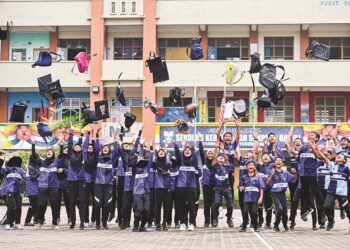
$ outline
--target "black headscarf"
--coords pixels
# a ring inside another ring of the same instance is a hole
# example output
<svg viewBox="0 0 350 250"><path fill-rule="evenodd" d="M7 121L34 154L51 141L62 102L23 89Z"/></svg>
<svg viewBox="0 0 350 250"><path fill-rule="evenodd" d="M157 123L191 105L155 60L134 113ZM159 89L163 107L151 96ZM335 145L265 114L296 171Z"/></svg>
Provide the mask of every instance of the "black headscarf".
<svg viewBox="0 0 350 250"><path fill-rule="evenodd" d="M76 168L78 168L82 166L83 160L83 155L82 151L78 152L74 150L74 149L73 147L73 151L70 157L70 161L71 167ZM81 146L80 144L75 144L74 146L78 145Z"/></svg>

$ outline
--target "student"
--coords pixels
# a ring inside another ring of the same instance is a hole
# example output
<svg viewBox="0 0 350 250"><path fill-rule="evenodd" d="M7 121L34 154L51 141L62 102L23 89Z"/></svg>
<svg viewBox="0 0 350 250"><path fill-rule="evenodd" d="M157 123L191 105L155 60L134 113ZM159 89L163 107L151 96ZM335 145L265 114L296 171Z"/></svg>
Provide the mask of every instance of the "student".
<svg viewBox="0 0 350 250"><path fill-rule="evenodd" d="M232 214L233 210L233 201L230 183L229 178L229 173L232 172L223 144L217 142L214 153L213 166L213 176L215 176L215 196L213 205L214 217L213 223L213 227L218 227L218 221L219 209L223 197L225 198L227 210L227 223L230 228L233 228ZM223 153L220 152L222 149Z"/></svg>
<svg viewBox="0 0 350 250"><path fill-rule="evenodd" d="M116 224L117 222L120 229L121 228L123 223L122 209L123 207L123 199L124 187L125 175L123 165L121 158L119 158L117 169L117 211L118 215L116 220ZM123 139L124 131L124 127L122 126L121 125L121 130L119 135L121 142Z"/></svg>
<svg viewBox="0 0 350 250"><path fill-rule="evenodd" d="M4 175L6 179L7 207L7 220L5 228L7 230L15 229L18 230L23 230L23 228L20 224L22 208L22 198L21 193L22 189L21 184L22 179L25 179L26 172L22 168L22 158L17 156L12 156L7 162L6 158L2 167L1 171Z"/></svg>
<svg viewBox="0 0 350 250"><path fill-rule="evenodd" d="M264 191L265 184L264 184L263 180L259 174L257 174L255 162L248 162L247 165L247 175L243 176L241 179L239 186L240 189L244 189L243 214L244 215L243 220L243 225L240 230L240 232L245 232L248 222L248 213L249 213L253 227L255 232L259 232L257 220L258 214L258 205L261 205L263 201Z"/></svg>
<svg viewBox="0 0 350 250"><path fill-rule="evenodd" d="M61 159L61 163L60 168L62 168L64 171L60 173L57 173L58 187L58 205L59 203L58 210L58 224L60 224L61 212L61 202L63 198L63 200L68 220L68 224L71 224L70 212L69 205L70 207L69 201L69 197L67 187L67 171L69 166L68 147L64 147L64 142L62 139L59 144L60 144L60 153L58 157L59 158ZM61 139L62 137L64 135L61 135Z"/></svg>
<svg viewBox="0 0 350 250"><path fill-rule="evenodd" d="M103 146L98 159L96 171L95 192L94 201L95 199L96 213L96 229L99 230L101 229L101 208L102 210L102 225L103 229L108 230L107 222L109 213L111 207L113 184L113 179L116 178L115 173L113 166L119 157L119 153L117 141L117 136L115 131L113 131L113 141L114 139L113 148L113 153L108 144ZM97 147L99 148L99 144Z"/></svg>
<svg viewBox="0 0 350 250"><path fill-rule="evenodd" d="M26 193L29 199L29 203L30 203L27 213L24 226L34 226L38 224L38 209L37 205L38 201L38 197L39 177L39 167L32 158L33 157L30 157L26 175ZM33 224L31 224L31 221L33 217Z"/></svg>
<svg viewBox="0 0 350 250"><path fill-rule="evenodd" d="M91 224L89 218L89 212L90 198L94 199L95 189L95 185L96 171L99 151L93 138L94 131L93 128L89 127L88 133L84 143L88 142L88 146L84 145L83 150L85 177L86 193L86 197L85 202L86 200L85 211L85 224L88 226L94 226L96 219L96 212L95 201L92 205L91 220ZM96 140L99 140L98 135L99 129L96 133Z"/></svg>
<svg viewBox="0 0 350 250"><path fill-rule="evenodd" d="M178 146L173 142L175 150L175 154L176 158L181 165L178 167L179 173L177 181L176 198L178 202L179 213L180 221L180 231L186 231L186 216L187 218L186 206L188 206L189 220L188 231L193 231L195 226L195 202L197 198L196 195L196 190L197 186L196 181L196 174L201 176L201 172L198 167L198 159L195 150L195 145L190 146L186 143L182 155L181 154Z"/></svg>
<svg viewBox="0 0 350 250"><path fill-rule="evenodd" d="M167 153L166 148L160 148L157 152L157 157L155 163L155 168L156 170L154 178L155 183L154 187L155 187L156 208L155 212L155 216L156 230L159 231L161 230L166 231L168 230L166 221L167 221L170 205L171 192L171 188L170 173L171 163L167 157ZM163 205L163 215L162 228L161 225L161 209Z"/></svg>
<svg viewBox="0 0 350 250"><path fill-rule="evenodd" d="M269 154L272 160L274 160L275 157L279 157L284 161L285 161L285 157L282 150L278 147L277 142L277 137L275 133L272 132L268 134L267 140L264 140L264 147L263 152Z"/></svg>
<svg viewBox="0 0 350 250"><path fill-rule="evenodd" d="M284 226L285 232L289 230L287 223L288 219L287 211L286 191L289 183L291 183L295 181L297 177L293 175L286 171L282 170L283 164L283 159L279 157L275 157L274 162L274 167L271 171L270 175L266 182L266 185L271 185L271 194L274 204L276 213L274 226L272 230L280 232L279 225L282 218L283 228Z"/></svg>
<svg viewBox="0 0 350 250"><path fill-rule="evenodd" d="M214 192L214 184L215 182L213 176L213 167L214 151L212 150L208 150L206 154L205 156L205 154L203 145L202 140L203 142L203 136L199 134L199 147L200 157L202 164L202 170L203 174L202 181L203 188L204 210L204 215L205 219L204 226L206 228L208 228L210 224L213 225L214 215L213 204L215 195Z"/></svg>
<svg viewBox="0 0 350 250"><path fill-rule="evenodd" d="M48 200L50 203L52 214L52 227L55 231L59 229L58 222L58 208L59 204L58 197L58 186L57 173L62 173L64 170L60 168L61 164L61 159L55 157L55 152L51 149L47 150L45 159L43 160L36 154L35 145L35 139L36 138L32 137L32 154L31 156L34 160L40 167L39 176L38 204L38 222L37 228L40 229L42 228L44 222L44 218Z"/></svg>
<svg viewBox="0 0 350 250"><path fill-rule="evenodd" d="M155 220L156 202L156 196L155 181L156 169L152 167L151 166L147 180L148 182L148 186L150 190L150 207L148 215L147 224L147 228L151 228Z"/></svg>
<svg viewBox="0 0 350 250"><path fill-rule="evenodd" d="M346 156L342 153L338 153L335 159L335 162L331 162L316 146L314 143L311 147L319 153L319 154L328 165L329 169L330 176L330 180L324 205L325 210L328 220L327 228L326 229L327 231L331 230L334 226L334 207L335 199L337 199L339 203L340 207L344 209L346 213L348 218L350 219L350 206L347 199L348 191L348 186L347 184L349 180L350 174L350 170L348 166L346 166L347 162Z"/></svg>
<svg viewBox="0 0 350 250"><path fill-rule="evenodd" d="M167 222L167 226L170 227L172 222L172 211L174 207L174 220L175 228L179 228L180 227L179 220L179 211L177 202L176 197L176 189L177 179L179 174L178 167L178 162L175 156L174 155L170 157L171 165L170 170L169 168L170 182L170 204L168 214Z"/></svg>
<svg viewBox="0 0 350 250"><path fill-rule="evenodd" d="M134 179L133 191L134 203L134 223L133 232L146 232L147 230L145 226L149 217L150 207L150 192L149 183L147 180L150 169L153 163L153 146L154 148L153 142L151 142L149 152L145 152L143 156L141 151L141 158L137 163L133 160L132 167L132 171Z"/></svg>

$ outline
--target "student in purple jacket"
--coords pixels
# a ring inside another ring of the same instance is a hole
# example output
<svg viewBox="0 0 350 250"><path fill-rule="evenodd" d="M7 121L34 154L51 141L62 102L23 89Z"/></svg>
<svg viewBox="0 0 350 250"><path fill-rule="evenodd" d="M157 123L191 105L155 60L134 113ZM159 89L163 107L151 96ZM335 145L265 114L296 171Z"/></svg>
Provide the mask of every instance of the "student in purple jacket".
<svg viewBox="0 0 350 250"><path fill-rule="evenodd" d="M283 159L279 157L275 157L274 162L274 167L271 171L269 176L265 184L271 186L271 194L274 204L276 213L274 226L272 230L280 232L279 225L282 219L283 226L286 232L289 230L287 223L288 221L288 217L287 212L288 214L286 195L286 191L289 183L293 183L297 179L297 175L294 176L289 172L282 169L283 165Z"/></svg>
<svg viewBox="0 0 350 250"><path fill-rule="evenodd" d="M57 174L58 186L58 200L59 204L58 209L58 225L60 221L61 209L61 202L63 198L63 200L66 212L68 219L68 224L72 223L71 222L69 208L69 200L67 186L67 170L69 166L68 147L68 146L64 147L62 141L60 144L60 153L58 157L61 159L61 166L60 166L64 171L60 173Z"/></svg>
<svg viewBox="0 0 350 250"><path fill-rule="evenodd" d="M177 160L175 156L176 155L174 155L170 157L171 165L170 170L169 168L170 182L170 204L168 214L167 222L167 226L170 227L172 222L172 211L174 207L174 218L175 228L179 228L180 227L179 222L179 217L178 206L176 198L176 187L178 175L179 174Z"/></svg>
<svg viewBox="0 0 350 250"><path fill-rule="evenodd" d="M30 204L27 213L24 226L32 226L38 224L38 211L37 207L39 179L39 166L32 159L32 157L30 157L26 175L26 193L29 199ZM33 218L33 224L31 224L32 216Z"/></svg>
<svg viewBox="0 0 350 250"><path fill-rule="evenodd" d="M61 160L55 157L54 151L51 149L47 150L45 159L43 160L36 154L35 145L35 139L36 138L32 137L32 156L36 163L40 166L39 171L39 180L38 203L38 223L37 228L40 229L42 228L44 221L44 217L46 210L47 202L49 201L51 206L52 214L52 228L55 230L59 229L58 222L58 208L59 204L58 199L58 186L57 173L62 173L64 169L60 168L61 164Z"/></svg>
<svg viewBox="0 0 350 250"><path fill-rule="evenodd" d="M269 154L272 160L274 160L275 157L279 157L284 161L285 161L285 157L283 153L282 149L279 148L277 144L278 143L276 134L271 132L271 133L268 134L267 140L264 140L264 145L263 152Z"/></svg>
<svg viewBox="0 0 350 250"><path fill-rule="evenodd" d="M22 158L16 156L12 156L9 160L5 159L4 163L0 171L3 173L6 179L7 207L7 220L5 228L7 230L15 229L18 230L23 230L23 228L20 224L21 215L22 209L22 198L21 193L22 189L21 184L22 179L25 179L26 172L22 167Z"/></svg>
<svg viewBox="0 0 350 250"><path fill-rule="evenodd" d="M264 191L265 184L264 184L263 180L257 171L255 162L248 162L247 165L247 175L243 176L240 181L239 188L243 190L244 188L243 214L244 215L243 220L243 225L240 230L240 232L245 232L249 220L248 217L248 213L249 213L253 227L255 232L259 232L258 224L257 220L258 214L258 205L262 205L263 201Z"/></svg>

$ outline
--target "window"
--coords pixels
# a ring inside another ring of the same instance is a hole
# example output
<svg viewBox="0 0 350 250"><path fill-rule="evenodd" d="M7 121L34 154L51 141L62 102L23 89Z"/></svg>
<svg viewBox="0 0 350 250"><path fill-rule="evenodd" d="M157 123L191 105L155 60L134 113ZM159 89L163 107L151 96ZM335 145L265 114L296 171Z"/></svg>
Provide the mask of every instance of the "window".
<svg viewBox="0 0 350 250"><path fill-rule="evenodd" d="M158 40L159 48L159 55L167 60L190 60L186 53L186 50L189 45L191 41L191 38L171 38L167 39L160 39Z"/></svg>
<svg viewBox="0 0 350 250"><path fill-rule="evenodd" d="M14 61L26 61L26 49L24 48L13 48L12 51L12 56L11 60Z"/></svg>
<svg viewBox="0 0 350 250"><path fill-rule="evenodd" d="M123 14L126 13L126 2L124 1L123 0L121 10L123 11L121 11Z"/></svg>
<svg viewBox="0 0 350 250"><path fill-rule="evenodd" d="M265 109L264 113L265 121L265 122L270 123L285 123L294 122L295 120L295 114L294 110L295 106L295 98L293 97L284 97L284 99L280 101L279 102L274 108Z"/></svg>
<svg viewBox="0 0 350 250"><path fill-rule="evenodd" d="M116 5L115 1L112 1L111 4L111 13L114 14L116 13L116 7L115 9Z"/></svg>
<svg viewBox="0 0 350 250"><path fill-rule="evenodd" d="M58 52L62 52L64 60L73 61L75 56L79 53L82 52L86 52L84 53L90 54L90 39L59 39L59 45Z"/></svg>
<svg viewBox="0 0 350 250"><path fill-rule="evenodd" d="M126 102L126 106L123 106L114 98L111 99L111 112L110 119L111 117L111 122L116 122L120 120L123 121L124 113L126 112L130 112L136 116L137 117L136 122L142 122L142 113L143 103L142 98L139 98L133 97L131 98L125 98Z"/></svg>
<svg viewBox="0 0 350 250"><path fill-rule="evenodd" d="M163 100L163 107L183 107L191 103L192 103L192 98L182 98L182 101L177 103L174 103L170 102L168 97L164 97Z"/></svg>
<svg viewBox="0 0 350 250"><path fill-rule="evenodd" d="M292 37L266 37L265 36L264 41L265 60L293 60L294 57L293 53L295 52L293 51L294 45L294 38Z"/></svg>
<svg viewBox="0 0 350 250"><path fill-rule="evenodd" d="M345 120L345 97L341 97L337 96L338 97L331 96L327 96L325 97L315 97L315 122L335 122L340 119L343 123Z"/></svg>
<svg viewBox="0 0 350 250"><path fill-rule="evenodd" d="M208 49L208 55L209 59L216 60L231 60L233 59L248 60L249 56L249 38L209 38L208 43L209 48Z"/></svg>
<svg viewBox="0 0 350 250"><path fill-rule="evenodd" d="M79 121L82 119L81 108L83 106L83 102L88 105L90 102L89 98L66 98L64 102L61 105L61 119L68 117L78 116L79 117Z"/></svg>
<svg viewBox="0 0 350 250"><path fill-rule="evenodd" d="M350 37L314 37L309 39L310 43L314 40L315 40L323 44L330 46L330 59L350 59Z"/></svg>
<svg viewBox="0 0 350 250"><path fill-rule="evenodd" d="M208 100L208 122L219 122L219 119L221 107L222 97L209 97ZM249 112L249 98L247 97L228 97L226 98L226 102L227 102L231 100L237 100L242 99L245 101L247 108L247 115ZM248 122L249 120L249 118L248 117L244 117L243 119L242 117L242 122Z"/></svg>
<svg viewBox="0 0 350 250"><path fill-rule="evenodd" d="M132 3L132 12L133 14L136 13L136 3L134 0Z"/></svg>
<svg viewBox="0 0 350 250"><path fill-rule="evenodd" d="M142 59L142 55L143 39L141 38L114 38L114 59L117 60L125 60Z"/></svg>

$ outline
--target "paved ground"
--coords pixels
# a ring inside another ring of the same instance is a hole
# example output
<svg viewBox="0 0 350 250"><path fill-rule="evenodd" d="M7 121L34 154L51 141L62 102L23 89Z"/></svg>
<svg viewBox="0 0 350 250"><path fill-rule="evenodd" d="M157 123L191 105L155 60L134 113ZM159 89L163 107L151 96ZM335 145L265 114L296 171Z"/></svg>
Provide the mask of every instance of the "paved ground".
<svg viewBox="0 0 350 250"><path fill-rule="evenodd" d="M0 250L12 249L46 249L110 249L114 248L125 249L165 249L169 250L192 249L250 249L333 249L338 248L349 249L350 242L349 225L347 219L341 220L337 215L335 229L329 232L323 230L313 231L311 228L311 222L303 222L298 218L296 231L275 233L271 230L264 230L258 234L248 229L246 233L239 233L237 226L241 224L240 211L236 209L234 212L235 229L229 229L226 224L224 219L220 221L219 227L206 229L202 228L203 222L203 211L199 210L199 216L197 219L198 228L193 232L181 232L176 229L172 228L167 232L158 232L153 228L146 233L133 233L129 230L120 231L116 224L110 224L110 230L105 230L97 231L92 228L85 229L84 231L76 230L71 231L66 224L67 218L62 218L61 230L57 231L50 230L52 225L48 224L41 230L37 230L32 227L25 227L23 231L7 231L0 227ZM2 217L5 212L5 206L0 206L0 216ZM50 222L50 208L48 208L47 217L47 221ZM22 216L23 220L28 207L24 207ZM335 214L339 215L338 210Z"/></svg>

